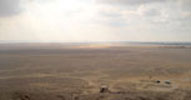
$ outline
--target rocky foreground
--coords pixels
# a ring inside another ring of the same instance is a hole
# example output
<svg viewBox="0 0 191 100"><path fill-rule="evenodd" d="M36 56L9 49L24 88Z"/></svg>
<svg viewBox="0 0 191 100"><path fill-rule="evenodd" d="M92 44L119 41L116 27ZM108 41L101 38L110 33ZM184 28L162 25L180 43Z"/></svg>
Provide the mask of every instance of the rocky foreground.
<svg viewBox="0 0 191 100"><path fill-rule="evenodd" d="M42 92L38 91L34 92L22 91L18 91L6 92L0 93L0 100L191 100L191 91L187 90L176 90L169 92L165 92L147 91L137 91L121 92L117 92L93 93L86 94L68 93L60 93Z"/></svg>

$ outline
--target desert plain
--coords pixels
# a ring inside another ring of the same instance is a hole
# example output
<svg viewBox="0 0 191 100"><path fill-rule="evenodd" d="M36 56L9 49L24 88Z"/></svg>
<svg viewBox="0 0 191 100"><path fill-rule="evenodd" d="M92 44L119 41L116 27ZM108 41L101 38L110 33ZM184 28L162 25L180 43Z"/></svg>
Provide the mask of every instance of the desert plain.
<svg viewBox="0 0 191 100"><path fill-rule="evenodd" d="M191 100L191 46L154 44L141 44L99 43L75 44L71 43L19 43L17 44L0 44L0 100ZM107 90L100 92L101 87L106 86Z"/></svg>

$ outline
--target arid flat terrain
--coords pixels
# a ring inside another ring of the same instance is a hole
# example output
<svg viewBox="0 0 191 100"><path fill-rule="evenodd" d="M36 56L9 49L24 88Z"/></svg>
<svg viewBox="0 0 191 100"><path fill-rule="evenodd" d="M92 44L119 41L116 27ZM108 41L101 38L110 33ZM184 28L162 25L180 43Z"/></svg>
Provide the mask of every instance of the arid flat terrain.
<svg viewBox="0 0 191 100"><path fill-rule="evenodd" d="M176 45L134 44L106 44L108 43L100 44L58 44L54 43L46 44L32 44L0 44L0 100L191 100L191 47L189 46ZM100 92L100 89L106 89L104 91Z"/></svg>

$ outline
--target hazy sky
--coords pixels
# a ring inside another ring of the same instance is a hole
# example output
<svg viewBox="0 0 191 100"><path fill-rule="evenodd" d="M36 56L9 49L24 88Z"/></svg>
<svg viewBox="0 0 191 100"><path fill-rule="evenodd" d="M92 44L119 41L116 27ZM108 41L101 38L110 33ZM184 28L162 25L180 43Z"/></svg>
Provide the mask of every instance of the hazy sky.
<svg viewBox="0 0 191 100"><path fill-rule="evenodd" d="M0 41L13 41L40 42L38 41L47 42L73 42L100 41L179 41L183 42L187 41L191 41L191 0L0 0Z"/></svg>

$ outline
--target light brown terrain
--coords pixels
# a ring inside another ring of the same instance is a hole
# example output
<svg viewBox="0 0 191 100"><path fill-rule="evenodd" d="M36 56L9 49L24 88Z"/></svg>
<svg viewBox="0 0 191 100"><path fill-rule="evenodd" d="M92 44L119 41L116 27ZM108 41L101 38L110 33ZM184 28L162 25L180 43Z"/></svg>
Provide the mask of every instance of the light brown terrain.
<svg viewBox="0 0 191 100"><path fill-rule="evenodd" d="M0 44L0 100L191 100L191 48L183 46L172 46L150 45L136 45L128 44L130 45L108 44ZM100 87L104 85L108 86L109 91L100 94Z"/></svg>

